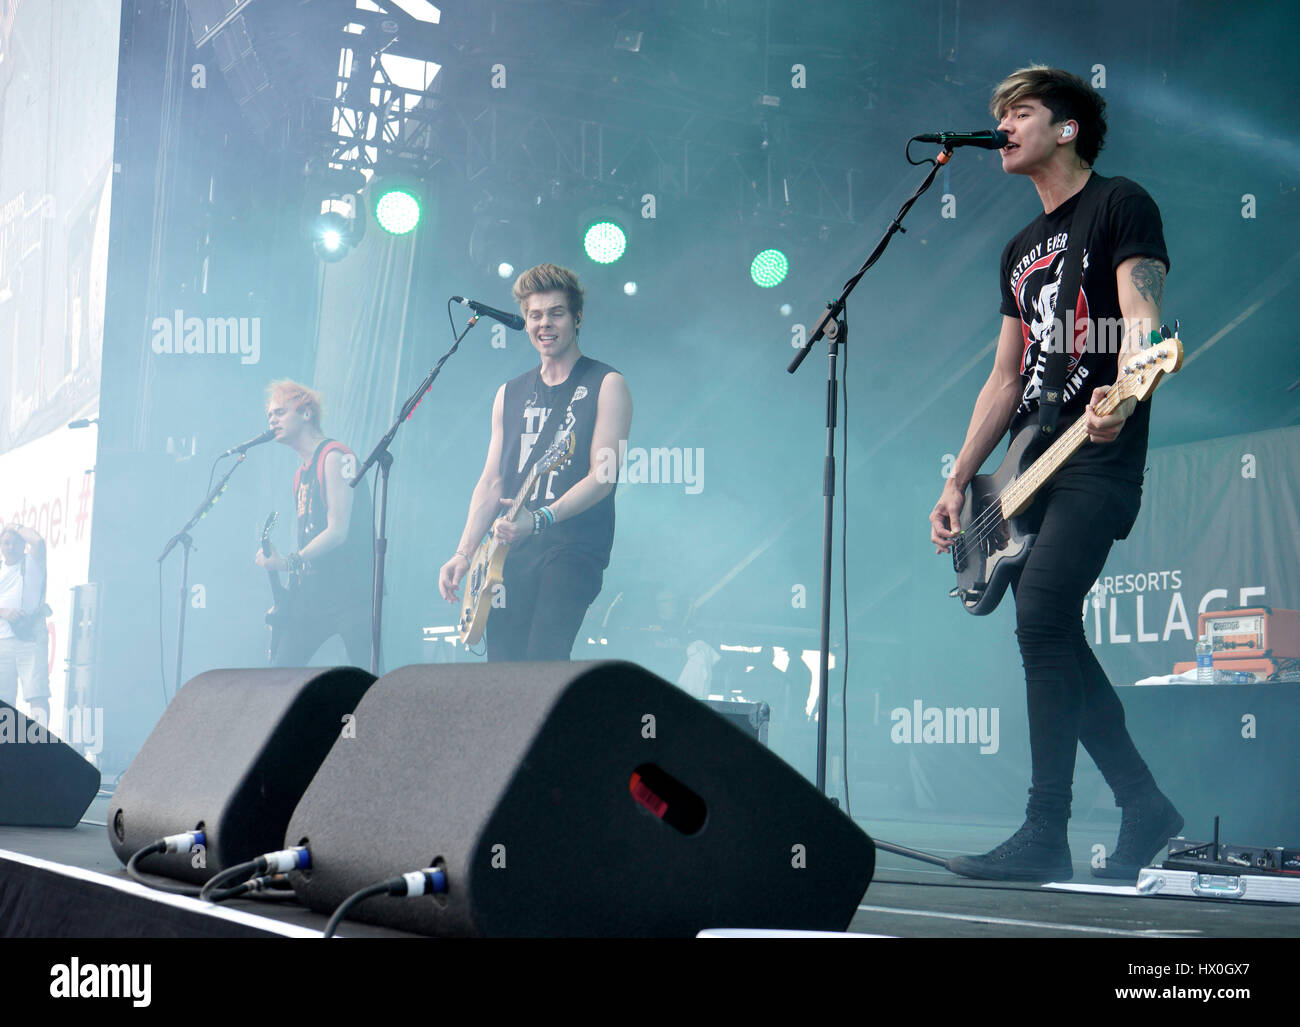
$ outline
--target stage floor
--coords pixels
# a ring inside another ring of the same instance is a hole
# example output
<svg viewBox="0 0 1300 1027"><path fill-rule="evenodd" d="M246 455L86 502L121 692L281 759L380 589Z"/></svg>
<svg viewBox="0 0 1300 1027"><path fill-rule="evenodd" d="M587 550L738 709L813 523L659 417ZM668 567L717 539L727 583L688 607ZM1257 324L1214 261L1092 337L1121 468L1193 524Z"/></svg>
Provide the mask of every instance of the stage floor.
<svg viewBox="0 0 1300 1027"><path fill-rule="evenodd" d="M1137 895L1135 887L1120 888L1118 882L1094 879L1084 855L1089 849L1071 830L1074 877L1060 886L976 881L956 876L946 870L877 850L876 872L849 930L916 938L1000 938L1129 937L1221 938L1226 937L1292 938L1300 934L1300 906L1232 900L1193 899ZM946 857L988 851L1020 827L1020 822L983 822L964 825L858 820L872 838ZM1096 835L1095 826L1088 826L1088 837Z"/></svg>
<svg viewBox="0 0 1300 1027"><path fill-rule="evenodd" d="M1071 838L1076 859L1074 880L1060 887L973 881L955 876L945 870L879 850L875 875L848 928L849 932L905 938L1145 938L1295 937L1300 934L1300 906L1226 900L1209 900L1139 896L1134 889L1094 881L1080 855L1086 850L1081 842ZM0 850L128 882L130 878L109 846L103 822L109 798L100 795L74 830L0 827ZM982 821L965 824L859 820L871 837L942 856L985 851L1005 838L1020 825ZM235 900L220 907L284 926L284 932L299 936L324 929L326 919L293 902ZM411 937L403 932L348 921L338 932L345 937ZM33 936L31 931L12 923L0 933ZM0 874L8 870L7 861L0 858ZM185 936L183 928L171 936Z"/></svg>

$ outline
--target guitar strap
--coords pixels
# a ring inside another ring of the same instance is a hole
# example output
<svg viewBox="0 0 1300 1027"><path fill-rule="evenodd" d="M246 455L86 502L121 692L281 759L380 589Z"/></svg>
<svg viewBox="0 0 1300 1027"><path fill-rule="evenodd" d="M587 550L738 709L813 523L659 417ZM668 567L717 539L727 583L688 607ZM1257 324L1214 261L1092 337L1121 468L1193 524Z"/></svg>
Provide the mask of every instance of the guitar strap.
<svg viewBox="0 0 1300 1027"><path fill-rule="evenodd" d="M570 411L574 393L591 360L585 355L576 362L560 392L556 396L527 461L521 469L520 480L526 479L532 468L550 446L559 430L567 420L567 416ZM535 392L541 389L540 366L535 375ZM563 408L565 412L562 420L559 413Z"/></svg>
<svg viewBox="0 0 1300 1027"><path fill-rule="evenodd" d="M1073 322L1076 318L1075 305L1080 292L1084 247L1093 234L1104 199L1110 192L1109 183L1094 185L1095 171L1082 191L1072 216L1069 231L1069 245L1065 256L1060 288L1058 292L1052 328L1047 344L1048 354L1039 400L1039 431L1046 440L1054 436L1063 400L1063 394L1069 355L1074 345L1075 329Z"/></svg>
<svg viewBox="0 0 1300 1027"><path fill-rule="evenodd" d="M336 440L325 439L318 447L312 460L302 465L295 473L293 491L296 503L303 470L311 463L315 462L317 483L323 495L325 487L323 472L325 459L331 451L348 449L343 443Z"/></svg>

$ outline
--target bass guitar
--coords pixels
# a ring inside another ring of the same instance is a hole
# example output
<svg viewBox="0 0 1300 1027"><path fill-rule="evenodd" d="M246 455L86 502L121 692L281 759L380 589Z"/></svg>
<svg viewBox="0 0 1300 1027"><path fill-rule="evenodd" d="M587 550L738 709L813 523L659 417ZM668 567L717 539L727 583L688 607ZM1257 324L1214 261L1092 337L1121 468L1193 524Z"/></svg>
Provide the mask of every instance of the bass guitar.
<svg viewBox="0 0 1300 1027"><path fill-rule="evenodd" d="M281 636L281 628L289 621L292 592L281 581L279 572L266 568L274 605L266 612L265 621L270 629L268 652L268 662L274 662ZM272 554L271 532L278 520L278 512L272 512L265 522L261 536L260 545L263 556L269 558Z"/></svg>
<svg viewBox="0 0 1300 1027"><path fill-rule="evenodd" d="M497 588L503 580L503 568L511 545L496 540L490 532L475 552L465 577L465 591L458 627L459 638L467 646L476 644L482 637ZM508 519L515 518L538 479L571 456L574 452L575 438L571 429L565 429L558 434L552 444L535 464L503 516Z"/></svg>
<svg viewBox="0 0 1300 1027"><path fill-rule="evenodd" d="M1037 492L1088 439L1085 417L1080 417L1035 459L1041 442L1038 424L1027 425L1015 436L1001 465L991 475L976 475L971 481L960 517L962 532L954 541L951 552L958 585L948 594L960 599L967 612L983 616L995 610L1013 577L1025 563L1037 534L1026 532L1023 518ZM1115 412L1127 399L1146 400L1165 376L1179 371L1183 360L1182 342L1175 334L1146 349L1122 369L1115 383L1096 407L1103 416Z"/></svg>

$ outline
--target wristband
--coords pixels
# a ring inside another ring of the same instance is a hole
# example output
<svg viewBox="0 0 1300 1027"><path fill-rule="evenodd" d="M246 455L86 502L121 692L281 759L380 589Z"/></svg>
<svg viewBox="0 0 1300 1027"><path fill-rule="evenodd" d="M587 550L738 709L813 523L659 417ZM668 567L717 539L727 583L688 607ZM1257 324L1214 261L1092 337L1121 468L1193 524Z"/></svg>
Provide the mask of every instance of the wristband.
<svg viewBox="0 0 1300 1027"><path fill-rule="evenodd" d="M539 511L546 519L546 527L552 526L555 522L555 515L549 506L544 506Z"/></svg>
<svg viewBox="0 0 1300 1027"><path fill-rule="evenodd" d="M541 533L547 523L545 516L540 510L533 512L533 530L532 534L536 535Z"/></svg>

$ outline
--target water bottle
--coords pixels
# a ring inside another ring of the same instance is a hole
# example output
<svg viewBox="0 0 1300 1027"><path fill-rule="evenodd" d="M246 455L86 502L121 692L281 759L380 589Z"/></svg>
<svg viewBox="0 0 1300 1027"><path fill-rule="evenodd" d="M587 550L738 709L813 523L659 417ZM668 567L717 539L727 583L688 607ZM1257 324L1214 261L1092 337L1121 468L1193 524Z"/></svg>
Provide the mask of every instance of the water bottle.
<svg viewBox="0 0 1300 1027"><path fill-rule="evenodd" d="M1208 635L1202 635L1196 646L1197 684L1214 684L1213 650Z"/></svg>

